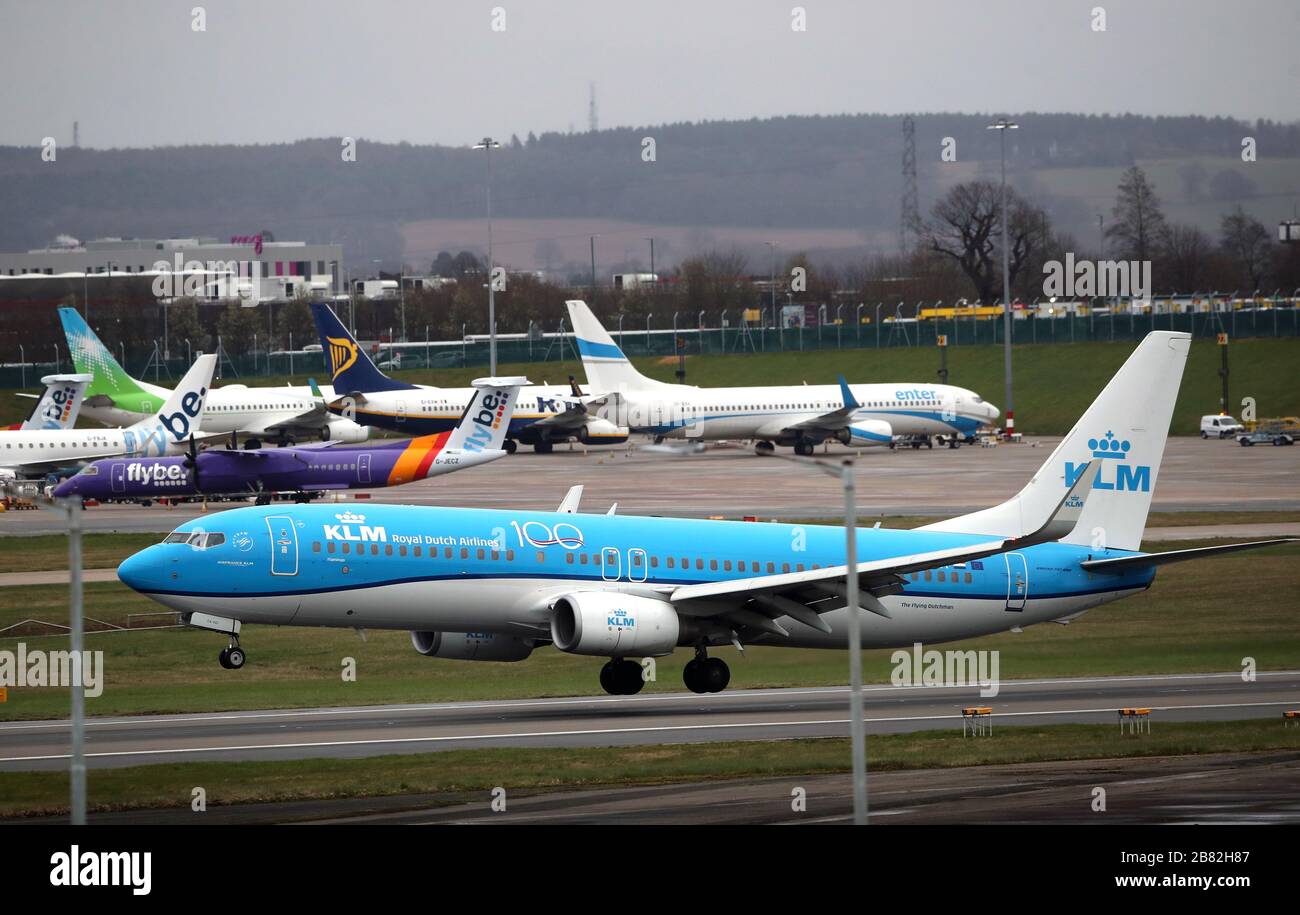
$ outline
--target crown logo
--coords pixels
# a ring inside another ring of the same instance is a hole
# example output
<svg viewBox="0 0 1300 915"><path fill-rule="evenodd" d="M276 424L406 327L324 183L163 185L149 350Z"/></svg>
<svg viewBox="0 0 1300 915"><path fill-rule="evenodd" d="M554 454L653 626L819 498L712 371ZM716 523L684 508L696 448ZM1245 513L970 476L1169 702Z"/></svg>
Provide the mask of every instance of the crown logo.
<svg viewBox="0 0 1300 915"><path fill-rule="evenodd" d="M1088 440L1088 446L1092 451L1092 457L1099 458L1125 459L1130 448L1130 443L1127 439L1122 441L1116 438L1113 432L1108 430L1102 439L1093 438Z"/></svg>
<svg viewBox="0 0 1300 915"><path fill-rule="evenodd" d="M365 522L365 515L356 514L350 511L346 511L343 513L335 515L336 519L342 523L347 524L360 524Z"/></svg>

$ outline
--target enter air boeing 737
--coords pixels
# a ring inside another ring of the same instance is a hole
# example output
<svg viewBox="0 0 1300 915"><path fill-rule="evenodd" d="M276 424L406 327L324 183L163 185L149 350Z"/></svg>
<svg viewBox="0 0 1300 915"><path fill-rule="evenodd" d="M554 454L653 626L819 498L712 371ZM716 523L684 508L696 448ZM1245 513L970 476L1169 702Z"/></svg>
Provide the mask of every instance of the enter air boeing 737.
<svg viewBox="0 0 1300 915"><path fill-rule="evenodd" d="M569 300L567 304L590 389L599 396L590 401L600 415L613 424L657 439L684 438L699 441L742 438L755 440L756 452L771 453L777 444L792 446L796 454L811 455L815 445L832 439L851 446L889 445L895 435L966 436L996 420L1000 411L972 391L948 385L901 383L848 384L841 378L839 385L801 385L706 388L661 382L640 374L582 300Z"/></svg>
<svg viewBox="0 0 1300 915"><path fill-rule="evenodd" d="M607 658L599 680L610 694L635 694L643 684L638 657L667 655L682 646L696 652L684 671L685 686L696 692L718 692L729 682L729 667L707 649L727 645L845 648L848 619L844 538L840 527L541 512L374 505L361 509L318 505L239 509L182 525L162 542L127 558L117 572L126 585L181 613L188 624L230 635L220 662L231 668L246 662L238 638L242 623L408 629L415 650L427 657L520 662L543 644L573 654ZM1154 332L1146 337L1063 441L1017 495L992 508L912 530L859 529L853 573L858 576L864 646L887 647L961 639L1073 616L1148 588L1161 564L1281 542L1277 540L1147 554L1138 551L1191 338L1186 333Z"/></svg>

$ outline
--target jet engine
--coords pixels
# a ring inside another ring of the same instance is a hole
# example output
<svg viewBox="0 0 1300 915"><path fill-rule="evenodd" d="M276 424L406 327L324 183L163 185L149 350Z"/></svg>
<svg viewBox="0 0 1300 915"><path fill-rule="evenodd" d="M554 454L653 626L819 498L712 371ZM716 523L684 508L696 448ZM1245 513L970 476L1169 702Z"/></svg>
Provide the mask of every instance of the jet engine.
<svg viewBox="0 0 1300 915"><path fill-rule="evenodd" d="M350 444L359 444L368 440L370 433L370 427L360 425L353 421L342 417L333 418L323 429L321 437L323 441L337 441Z"/></svg>
<svg viewBox="0 0 1300 915"><path fill-rule="evenodd" d="M607 419L598 417L588 418L586 423L578 429L577 436L580 441L586 444L620 444L627 441L631 432L626 426L619 426Z"/></svg>
<svg viewBox="0 0 1300 915"><path fill-rule="evenodd" d="M678 644L681 626L676 610L666 601L608 591L572 592L553 603L551 630L555 647L568 653L609 657L629 655L660 655L670 653Z"/></svg>
<svg viewBox="0 0 1300 915"><path fill-rule="evenodd" d="M415 650L423 656L459 660L490 661L521 661L529 657L534 647L529 641L512 636L480 632L474 633L411 631L410 636Z"/></svg>
<svg viewBox="0 0 1300 915"><path fill-rule="evenodd" d="M893 436L892 426L885 421L870 419L854 420L848 427L837 431L836 436L842 444L856 447L877 446L882 445L887 446L892 442Z"/></svg>

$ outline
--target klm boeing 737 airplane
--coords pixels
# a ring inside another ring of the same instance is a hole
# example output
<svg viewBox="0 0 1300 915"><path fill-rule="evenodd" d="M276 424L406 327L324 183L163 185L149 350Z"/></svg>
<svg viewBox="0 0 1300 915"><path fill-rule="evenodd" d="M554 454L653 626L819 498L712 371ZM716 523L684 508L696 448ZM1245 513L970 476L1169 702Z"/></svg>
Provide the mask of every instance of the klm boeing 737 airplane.
<svg viewBox="0 0 1300 915"><path fill-rule="evenodd" d="M632 694L643 688L642 669L632 658L667 655L680 646L695 651L683 675L692 692L716 692L731 678L727 664L707 649L727 645L845 648L849 612L861 613L864 646L887 647L961 639L1053 620L1071 620L1090 608L1146 590L1162 564L1282 542L1274 540L1150 554L1138 552L1191 336L1157 331L1146 338L1020 493L998 506L914 530L860 529L850 571L840 527L578 514L570 501L557 513L403 506L244 508L189 523L122 563L117 574L126 585L179 612L189 625L228 634L231 643L219 656L224 667L238 668L246 662L239 638L242 623L407 629L416 652L432 658L520 662L542 645L606 660L599 682L611 694ZM846 574L858 576L860 609L846 607Z"/></svg>

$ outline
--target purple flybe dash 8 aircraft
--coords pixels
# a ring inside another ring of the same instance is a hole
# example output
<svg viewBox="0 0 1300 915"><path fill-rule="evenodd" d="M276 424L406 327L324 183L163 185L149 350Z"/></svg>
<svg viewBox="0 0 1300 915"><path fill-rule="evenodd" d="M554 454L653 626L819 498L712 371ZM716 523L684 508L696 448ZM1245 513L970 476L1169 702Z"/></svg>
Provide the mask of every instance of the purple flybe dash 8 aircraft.
<svg viewBox="0 0 1300 915"><path fill-rule="evenodd" d="M182 457L102 459L90 464L55 488L54 496L120 500L151 499L172 496L254 494L259 504L267 504L275 492L293 492L299 502L310 500L311 494L335 490L366 489L394 486L491 462L507 455L502 446L522 387L528 383L526 378L487 378L474 381L475 393L455 428L433 435L385 443L376 441L358 447L326 443L303 446L247 450L223 449L196 450L192 441L190 453Z"/></svg>

